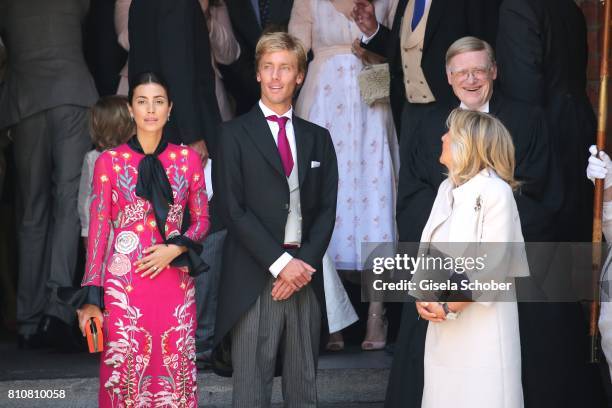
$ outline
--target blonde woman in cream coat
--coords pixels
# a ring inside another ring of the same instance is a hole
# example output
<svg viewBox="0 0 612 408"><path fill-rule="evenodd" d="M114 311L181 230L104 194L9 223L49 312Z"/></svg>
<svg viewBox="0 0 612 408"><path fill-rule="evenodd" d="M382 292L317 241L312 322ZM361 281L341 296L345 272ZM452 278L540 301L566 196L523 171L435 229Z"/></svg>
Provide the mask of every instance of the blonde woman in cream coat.
<svg viewBox="0 0 612 408"><path fill-rule="evenodd" d="M422 408L491 408L523 408L521 377L521 357L517 306L514 289L501 295L506 298L502 301L451 302L417 302L416 307L420 317L430 321L426 337L424 361L424 386ZM523 242L520 221L513 193L518 184L514 179L514 149L510 134L498 120L485 113L457 109L448 117L449 131L442 137L443 147L440 162L448 168L449 176L440 186L432 211L422 234L421 243L425 246L435 243L480 243L489 242L508 243ZM528 267L524 250L519 244L507 245L494 259L487 259L487 269L497 271L496 280L511 282L513 277L528 276ZM415 297L423 299L422 294L414 292ZM458 246L448 246L449 250L456 250ZM425 277L417 272L417 280Z"/></svg>

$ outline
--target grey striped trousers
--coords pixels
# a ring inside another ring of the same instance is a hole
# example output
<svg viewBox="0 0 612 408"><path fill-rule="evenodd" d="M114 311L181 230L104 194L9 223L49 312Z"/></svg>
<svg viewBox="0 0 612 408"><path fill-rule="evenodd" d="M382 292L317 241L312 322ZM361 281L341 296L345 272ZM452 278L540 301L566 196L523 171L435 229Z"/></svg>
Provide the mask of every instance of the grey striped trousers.
<svg viewBox="0 0 612 408"><path fill-rule="evenodd" d="M232 330L233 395L233 408L244 408L269 407L271 403L272 386L277 358L282 358L282 390L285 406L293 408L317 407L316 377L321 319L320 305L311 286L307 286L286 300L278 302L272 299L271 292L274 279L271 275L269 280L256 302L241 318Z"/></svg>

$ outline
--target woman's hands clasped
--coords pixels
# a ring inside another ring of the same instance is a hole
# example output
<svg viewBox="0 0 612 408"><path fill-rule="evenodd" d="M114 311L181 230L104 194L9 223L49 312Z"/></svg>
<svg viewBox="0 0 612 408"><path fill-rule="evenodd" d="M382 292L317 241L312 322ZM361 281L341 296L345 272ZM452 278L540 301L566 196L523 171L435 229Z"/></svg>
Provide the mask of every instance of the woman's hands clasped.
<svg viewBox="0 0 612 408"><path fill-rule="evenodd" d="M177 257L187 250L183 247L175 245L158 244L145 249L142 253L146 255L134 264L137 268L135 272L138 273L142 272L140 276L144 278L148 276L152 279L156 277L160 273Z"/></svg>
<svg viewBox="0 0 612 408"><path fill-rule="evenodd" d="M446 315L442 306L437 302L422 302L418 301L420 302L416 302L416 306L417 312L420 317L431 322L442 322L446 320Z"/></svg>

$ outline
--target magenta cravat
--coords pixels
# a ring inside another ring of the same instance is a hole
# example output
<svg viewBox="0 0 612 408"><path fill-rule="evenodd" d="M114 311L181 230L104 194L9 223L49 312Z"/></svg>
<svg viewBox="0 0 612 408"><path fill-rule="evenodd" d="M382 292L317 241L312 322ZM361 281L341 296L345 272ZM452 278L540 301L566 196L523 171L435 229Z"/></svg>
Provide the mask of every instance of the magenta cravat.
<svg viewBox="0 0 612 408"><path fill-rule="evenodd" d="M289 177L293 169L294 163L291 150L288 139L286 133L286 124L289 119L288 117L280 117L273 115L269 115L271 116L266 117L267 120L277 122L279 126L278 139L277 143L278 149L281 159L285 173L286 177Z"/></svg>

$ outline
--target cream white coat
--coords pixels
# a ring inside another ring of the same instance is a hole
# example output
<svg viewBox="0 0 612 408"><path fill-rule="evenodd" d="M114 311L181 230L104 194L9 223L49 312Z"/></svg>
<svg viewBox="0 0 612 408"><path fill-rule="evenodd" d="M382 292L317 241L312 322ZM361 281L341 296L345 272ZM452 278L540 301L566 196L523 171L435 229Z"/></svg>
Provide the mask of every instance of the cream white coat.
<svg viewBox="0 0 612 408"><path fill-rule="evenodd" d="M422 407L427 408L494 408L522 408L521 361L517 303L507 299L502 302L475 302L463 310L457 320L429 324L427 333L424 359L425 367L425 382ZM441 184L428 221L422 234L421 241L424 245L431 242L479 243L486 242L523 242L519 216L511 187L491 170L483 170L469 181L456 188L448 178ZM493 261L506 276L496 276L497 280L528 275L528 267L524 250L521 245L509 245L503 254L497 254Z"/></svg>

